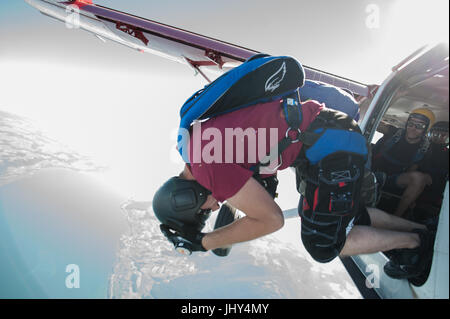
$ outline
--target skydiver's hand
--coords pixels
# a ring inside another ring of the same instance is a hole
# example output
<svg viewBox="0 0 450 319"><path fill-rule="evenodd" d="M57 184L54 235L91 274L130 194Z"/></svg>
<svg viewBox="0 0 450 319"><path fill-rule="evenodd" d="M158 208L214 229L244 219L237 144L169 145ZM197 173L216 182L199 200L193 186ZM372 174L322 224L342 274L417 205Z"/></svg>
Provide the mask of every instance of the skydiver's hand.
<svg viewBox="0 0 450 319"><path fill-rule="evenodd" d="M182 234L179 232L174 230L167 225L161 224L160 229L166 238L173 244L176 249L180 247L185 248L191 252L196 251L201 251L205 252L206 250L202 245L201 241L205 234L200 232L192 231L186 231Z"/></svg>

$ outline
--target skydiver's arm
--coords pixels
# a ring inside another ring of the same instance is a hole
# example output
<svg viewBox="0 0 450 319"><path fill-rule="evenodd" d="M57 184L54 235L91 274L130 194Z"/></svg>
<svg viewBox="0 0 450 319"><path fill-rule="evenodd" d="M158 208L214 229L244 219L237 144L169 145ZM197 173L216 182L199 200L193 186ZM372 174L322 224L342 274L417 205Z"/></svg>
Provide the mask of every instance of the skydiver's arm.
<svg viewBox="0 0 450 319"><path fill-rule="evenodd" d="M284 219L282 211L265 189L254 179L254 178L250 178L236 194L227 200L232 206L246 214L246 216L237 220L226 226L207 234L203 237L202 244L204 248L208 250L223 247L237 243L252 240L274 232L279 229L284 225Z"/></svg>

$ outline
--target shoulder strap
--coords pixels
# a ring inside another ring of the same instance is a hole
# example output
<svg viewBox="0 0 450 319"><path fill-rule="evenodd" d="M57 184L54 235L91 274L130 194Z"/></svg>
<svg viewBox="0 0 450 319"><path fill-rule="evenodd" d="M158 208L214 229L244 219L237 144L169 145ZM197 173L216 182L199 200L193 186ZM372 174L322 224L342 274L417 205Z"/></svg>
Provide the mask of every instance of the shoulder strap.
<svg viewBox="0 0 450 319"><path fill-rule="evenodd" d="M298 89L288 96L283 99L282 106L288 127L285 136L276 146L277 150L276 153L272 148L269 153L269 154L264 157L260 162L250 168L254 172L254 176L258 176L261 166L266 167L276 158L279 158L283 151L290 145L298 142L303 140L303 132L300 131L300 126L303 120L302 116L300 98L299 93ZM295 139L291 138L290 131L293 131L297 133L297 137ZM274 169L274 173L277 169L281 164L281 163Z"/></svg>
<svg viewBox="0 0 450 319"><path fill-rule="evenodd" d="M404 129L398 129L394 135L389 139L387 141L384 145L383 147L384 151L388 151L390 149L396 144L400 141L401 138L405 131Z"/></svg>
<svg viewBox="0 0 450 319"><path fill-rule="evenodd" d="M384 157L384 154L389 150L396 144L398 143L404 131L403 129L398 129L393 135L388 138L387 139L385 135L376 145L376 152L374 152L374 158L378 158L382 156ZM378 144L381 143L381 145ZM384 141L382 140L385 139Z"/></svg>
<svg viewBox="0 0 450 319"><path fill-rule="evenodd" d="M413 163L416 163L420 161L424 158L430 147L430 141L425 135L424 138L423 138L420 146L416 153L415 157L413 159Z"/></svg>

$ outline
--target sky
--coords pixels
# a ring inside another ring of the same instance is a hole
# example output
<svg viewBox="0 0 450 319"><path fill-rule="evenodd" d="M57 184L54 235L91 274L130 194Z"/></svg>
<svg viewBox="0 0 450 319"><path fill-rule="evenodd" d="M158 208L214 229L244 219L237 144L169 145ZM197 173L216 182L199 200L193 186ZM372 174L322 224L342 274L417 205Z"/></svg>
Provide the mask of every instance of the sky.
<svg viewBox="0 0 450 319"><path fill-rule="evenodd" d="M53 137L111 168L108 179L123 191L138 199L148 199L160 183L172 174L178 174L181 164L174 150L179 108L192 93L206 84L202 78L193 76L193 72L185 66L150 54L143 54L111 42L104 43L85 31L65 28L64 24L44 16L21 0L0 0L0 109L30 118ZM448 0L351 0L335 1L327 0L303 1L231 0L224 2L200 0L137 1L97 0L95 3L270 54L293 55L303 64L368 84L379 84L389 75L391 67L424 44L448 39ZM286 199L286 209L296 205L297 198L291 173L280 200Z"/></svg>
<svg viewBox="0 0 450 319"><path fill-rule="evenodd" d="M185 66L160 57L141 53L111 42L103 42L83 30L67 29L64 24L42 15L22 0L0 0L0 110L26 117L48 136L64 144L78 153L90 157L98 165L107 168L98 177L127 198L139 201L151 201L156 190L169 177L179 173L183 165L175 149L179 109L186 99L207 83L200 76L194 77L192 70ZM389 74L392 66L426 43L448 40L448 0L290 0L233 0L221 1L195 0L93 0L99 4L266 53L295 56L302 64L368 84L380 84ZM256 264L255 260L280 270L282 277L274 277L273 282L286 282L291 278L296 278L286 286L298 286L298 281L323 285L325 290L307 291L309 297L312 293L336 295L332 288L340 289L331 279L341 277L339 267L334 270L328 265L306 262L298 267L309 270L306 276L297 276L296 268L290 266L300 261L295 252L303 247L299 242L298 219L292 219L277 236L282 239L280 249L270 241L254 242L250 249L246 246L233 248L238 264L234 268L224 264L229 272L242 268L241 264L257 265L260 271L269 267ZM279 181L277 202L283 210L297 207L299 196L295 188L295 175L288 169L278 174ZM235 272L239 279L235 282L241 289L249 273ZM141 240L143 235L161 235L157 231L138 232L135 237ZM186 275L190 289L200 289L203 285L191 285ZM260 278L273 278L272 273L263 273ZM152 236L145 245L155 244ZM151 252L165 255L160 248ZM210 280L208 275L194 279ZM135 257L146 257L137 250ZM278 264L288 266L279 269ZM224 290L213 290L219 294Z"/></svg>
<svg viewBox="0 0 450 319"><path fill-rule="evenodd" d="M113 0L97 0L96 3L195 32L271 54L286 54L294 56L306 65L324 70L366 83L380 83L389 73L391 67L422 45L431 42L448 39L448 0L349 0L335 1L325 0L307 1L229 0L224 4L216 1L194 0L190 1L174 0L163 1ZM0 0L0 57L11 59L21 59L54 62L58 61L66 64L87 64L109 68L118 61L130 67L140 69L147 67L154 69L158 63L154 63L148 56L138 58L129 50L99 43L97 39L79 30L67 30L62 24L42 16L22 0Z"/></svg>

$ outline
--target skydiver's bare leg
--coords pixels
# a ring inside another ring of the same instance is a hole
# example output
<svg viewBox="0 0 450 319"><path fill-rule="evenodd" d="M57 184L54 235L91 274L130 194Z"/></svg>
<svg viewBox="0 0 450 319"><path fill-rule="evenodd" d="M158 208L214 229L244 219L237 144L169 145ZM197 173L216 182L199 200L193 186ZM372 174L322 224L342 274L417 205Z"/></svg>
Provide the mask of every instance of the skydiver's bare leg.
<svg viewBox="0 0 450 319"><path fill-rule="evenodd" d="M420 243L420 239L417 233L410 233L415 229L426 229L425 225L420 224L392 215L388 214L381 210L374 208L368 208L368 212L371 220L371 226L354 226L347 237L347 239L341 254L347 256L360 254L364 254L403 248L416 248Z"/></svg>
<svg viewBox="0 0 450 319"><path fill-rule="evenodd" d="M389 214L383 211L376 208L368 208L368 212L371 220L371 226L377 228L381 228L381 229L398 231L405 232L410 232L415 229L426 229L426 226Z"/></svg>
<svg viewBox="0 0 450 319"><path fill-rule="evenodd" d="M369 226L358 225L353 227L347 237L346 242L341 252L341 256L351 256L361 254L367 254L396 249L407 248L412 249L418 247L420 243L420 239L418 233L413 233L403 232L381 229Z"/></svg>
<svg viewBox="0 0 450 319"><path fill-rule="evenodd" d="M407 209L411 206L424 190L425 186L431 184L431 178L429 175L419 172L415 171L401 174L397 179L397 185L401 187L405 188L400 201L396 210L394 214L399 217L403 216Z"/></svg>

